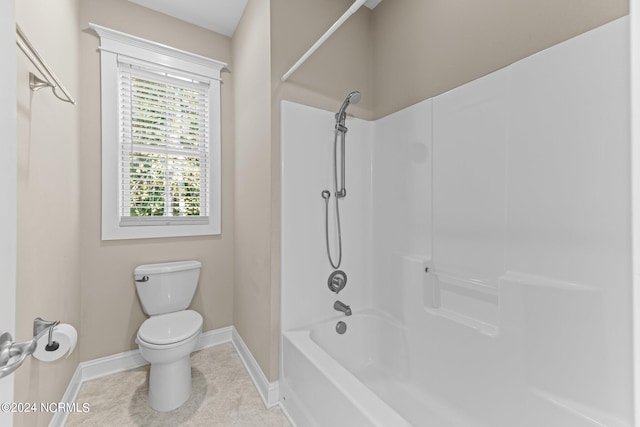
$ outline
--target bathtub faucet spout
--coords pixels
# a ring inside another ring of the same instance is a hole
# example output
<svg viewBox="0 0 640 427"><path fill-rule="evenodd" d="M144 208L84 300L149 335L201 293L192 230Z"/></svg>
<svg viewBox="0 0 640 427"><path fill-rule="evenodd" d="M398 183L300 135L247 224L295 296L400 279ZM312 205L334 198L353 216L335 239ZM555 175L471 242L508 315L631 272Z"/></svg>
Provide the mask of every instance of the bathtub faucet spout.
<svg viewBox="0 0 640 427"><path fill-rule="evenodd" d="M334 304L334 308L335 310L343 312L346 316L350 316L352 313L350 307L350 306L345 304L340 301L336 301Z"/></svg>

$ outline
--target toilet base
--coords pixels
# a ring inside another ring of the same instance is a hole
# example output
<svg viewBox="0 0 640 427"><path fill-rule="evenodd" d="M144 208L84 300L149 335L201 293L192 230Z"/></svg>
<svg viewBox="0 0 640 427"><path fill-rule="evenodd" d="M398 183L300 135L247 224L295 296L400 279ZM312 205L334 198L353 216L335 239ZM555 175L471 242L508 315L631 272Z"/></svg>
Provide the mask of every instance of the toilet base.
<svg viewBox="0 0 640 427"><path fill-rule="evenodd" d="M143 340L139 332L136 340L138 344L141 356L150 363L149 386L149 405L156 411L165 412L173 410L184 404L190 397L192 390L191 366L190 355L197 345L202 329L202 317L198 315L199 321L194 324L194 334L185 340L166 344L154 344Z"/></svg>
<svg viewBox="0 0 640 427"><path fill-rule="evenodd" d="M189 354L174 362L168 363L151 363L149 378L149 403L152 409L162 412L170 411L179 407L189 399L192 391L191 364Z"/></svg>

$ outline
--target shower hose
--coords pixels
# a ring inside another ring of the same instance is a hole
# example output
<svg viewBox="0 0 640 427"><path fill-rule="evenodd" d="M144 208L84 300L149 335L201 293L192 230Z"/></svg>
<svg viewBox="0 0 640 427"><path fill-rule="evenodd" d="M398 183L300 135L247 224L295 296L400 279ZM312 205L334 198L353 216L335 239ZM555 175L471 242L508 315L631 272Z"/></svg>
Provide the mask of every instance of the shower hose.
<svg viewBox="0 0 640 427"><path fill-rule="evenodd" d="M325 201L325 235L327 255L331 265L335 270L340 267L342 259L342 249L341 226L339 204L339 200L347 194L344 188L344 172L345 164L344 160L345 150L345 133L336 129L334 133L334 148L333 152L334 168L334 192L336 199L335 204L337 237L338 243L338 251L337 262L333 261L329 239L329 201L331 194L327 189L322 192L322 196ZM343 188L340 193L338 189L338 160L337 156L338 134L341 133L341 142L342 184Z"/></svg>

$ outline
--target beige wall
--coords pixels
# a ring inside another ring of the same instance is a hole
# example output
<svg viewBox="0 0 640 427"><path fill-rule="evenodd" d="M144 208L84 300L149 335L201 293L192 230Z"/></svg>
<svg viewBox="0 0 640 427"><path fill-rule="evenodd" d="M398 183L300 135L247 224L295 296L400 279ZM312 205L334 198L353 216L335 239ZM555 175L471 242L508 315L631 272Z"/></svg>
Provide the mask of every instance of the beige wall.
<svg viewBox="0 0 640 427"><path fill-rule="evenodd" d="M354 90L362 91L362 101L358 104L350 107L349 112L359 117L367 119L372 118L373 100L373 74L371 68L373 64L373 46L371 40L371 11L364 6L354 14L283 84L280 79L290 68L349 7L353 2L342 0L297 0L271 0L272 75L273 107L279 111L279 102L284 99L330 110L338 109L346 95ZM279 114L273 120L274 127L279 127Z"/></svg>
<svg viewBox="0 0 640 427"><path fill-rule="evenodd" d="M280 101L286 99L333 111L351 90L361 90L362 102L349 108L350 113L365 119L378 118L500 68L530 54L627 13L627 1L588 0L515 2L506 0L452 2L445 0L385 0L373 11L361 8L284 84L278 79L351 4L351 0L250 0L233 40L122 0L61 0L56 2L16 1L17 20L79 101L76 107L61 103L46 90L33 94L27 89L26 70L31 67L20 54L18 64L19 190L17 324L16 339L28 339L34 316L59 319L75 325L80 333L77 353L65 360L46 365L31 359L16 375L16 401L58 401L78 362L133 349L136 331L144 319L130 275L137 264L195 258L205 263L193 307L205 316L205 331L234 324L270 381L278 378L280 227ZM103 242L100 238L100 94L98 37L86 29L91 22L230 63L231 73L223 73L222 98L222 235L217 237L130 240ZM46 425L48 415L16 416L17 425Z"/></svg>
<svg viewBox="0 0 640 427"><path fill-rule="evenodd" d="M17 247L16 341L25 341L32 338L33 319L39 316L49 320L57 319L80 328L79 233L79 140L78 135L79 107L59 101L48 88L34 93L29 90L28 72L36 69L17 48L18 214ZM16 21L73 96L78 94L78 0L47 2L32 0L16 1ZM79 353L75 352L70 358L48 363L29 357L15 375L15 402L58 402L79 362ZM46 426L52 414L39 413L15 414L15 426Z"/></svg>
<svg viewBox="0 0 640 427"><path fill-rule="evenodd" d="M494 0L481 1L469 0L456 1L444 0L407 0L397 1L383 0L372 13L372 41L374 48L374 117L381 117L485 75L539 51L617 18L628 14L628 0L603 1L599 0L546 0L532 1Z"/></svg>
<svg viewBox="0 0 640 427"><path fill-rule="evenodd" d="M270 64L270 39L269 0L249 0L243 16L232 40L235 111L235 199L236 231L234 310L234 324L256 359L266 376L271 380L277 379L277 355L273 361L273 348L274 342L272 337L273 319L277 314L271 300L272 289L271 282L271 222L270 200L272 188L270 184L271 167L270 156L271 145Z"/></svg>
<svg viewBox="0 0 640 427"><path fill-rule="evenodd" d="M101 141L98 37L86 29L91 22L226 62L231 61L231 39L135 5L125 0L65 0L53 3L22 0L16 3L16 19L29 37L78 101L77 107L60 102L46 89L33 94L28 88L28 70L34 69L22 54L18 53L18 217L18 264L16 340L31 338L33 318L59 319L76 327L79 333L78 349L67 359L45 364L30 357L16 374L15 402L59 402L79 362L136 348L135 335L145 316L140 307L132 280L132 270L138 264L197 258L203 262L200 284L192 307L204 316L204 331L231 325L233 321L234 237L233 85L230 73L223 73L222 98L222 236L102 242L100 238L100 153ZM34 426L47 425L51 414L16 414L16 425Z"/></svg>
<svg viewBox="0 0 640 427"><path fill-rule="evenodd" d="M353 112L363 117L371 117L372 98L367 96L372 87L371 60L372 49L368 39L370 12L364 8L356 14L283 85L279 78L349 6L342 0L322 1L250 0L233 39L233 70L235 91L236 147L236 279L234 296L234 324L270 381L278 378L280 251L280 101L285 99L329 109L336 108L351 90L360 90L364 93L363 101L353 108Z"/></svg>
<svg viewBox="0 0 640 427"><path fill-rule="evenodd" d="M101 241L100 235L101 201L100 195L101 175L100 76L98 44L100 39L87 29L90 22L226 62L231 60L231 39L226 37L138 6L125 0L82 0L80 4L80 97L79 107L81 112L80 145L80 263L82 322L79 339L81 360L88 360L137 348L134 340L138 328L145 318L138 301L132 277L133 268L139 264L191 259L201 260L203 264L199 285L192 307L204 316L204 331L232 325L234 268L233 129L232 74L223 73L222 96L222 236L206 237Z"/></svg>

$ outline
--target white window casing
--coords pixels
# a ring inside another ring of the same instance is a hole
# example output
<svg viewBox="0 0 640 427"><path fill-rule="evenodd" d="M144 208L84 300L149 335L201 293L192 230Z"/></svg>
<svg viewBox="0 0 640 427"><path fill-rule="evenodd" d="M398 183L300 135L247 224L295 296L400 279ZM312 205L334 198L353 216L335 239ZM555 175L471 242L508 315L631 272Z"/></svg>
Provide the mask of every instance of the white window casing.
<svg viewBox="0 0 640 427"><path fill-rule="evenodd" d="M99 26L91 23L90 27L100 36L101 67L102 143L102 240L207 235L221 234L220 87L220 72L227 65L221 62Z"/></svg>

